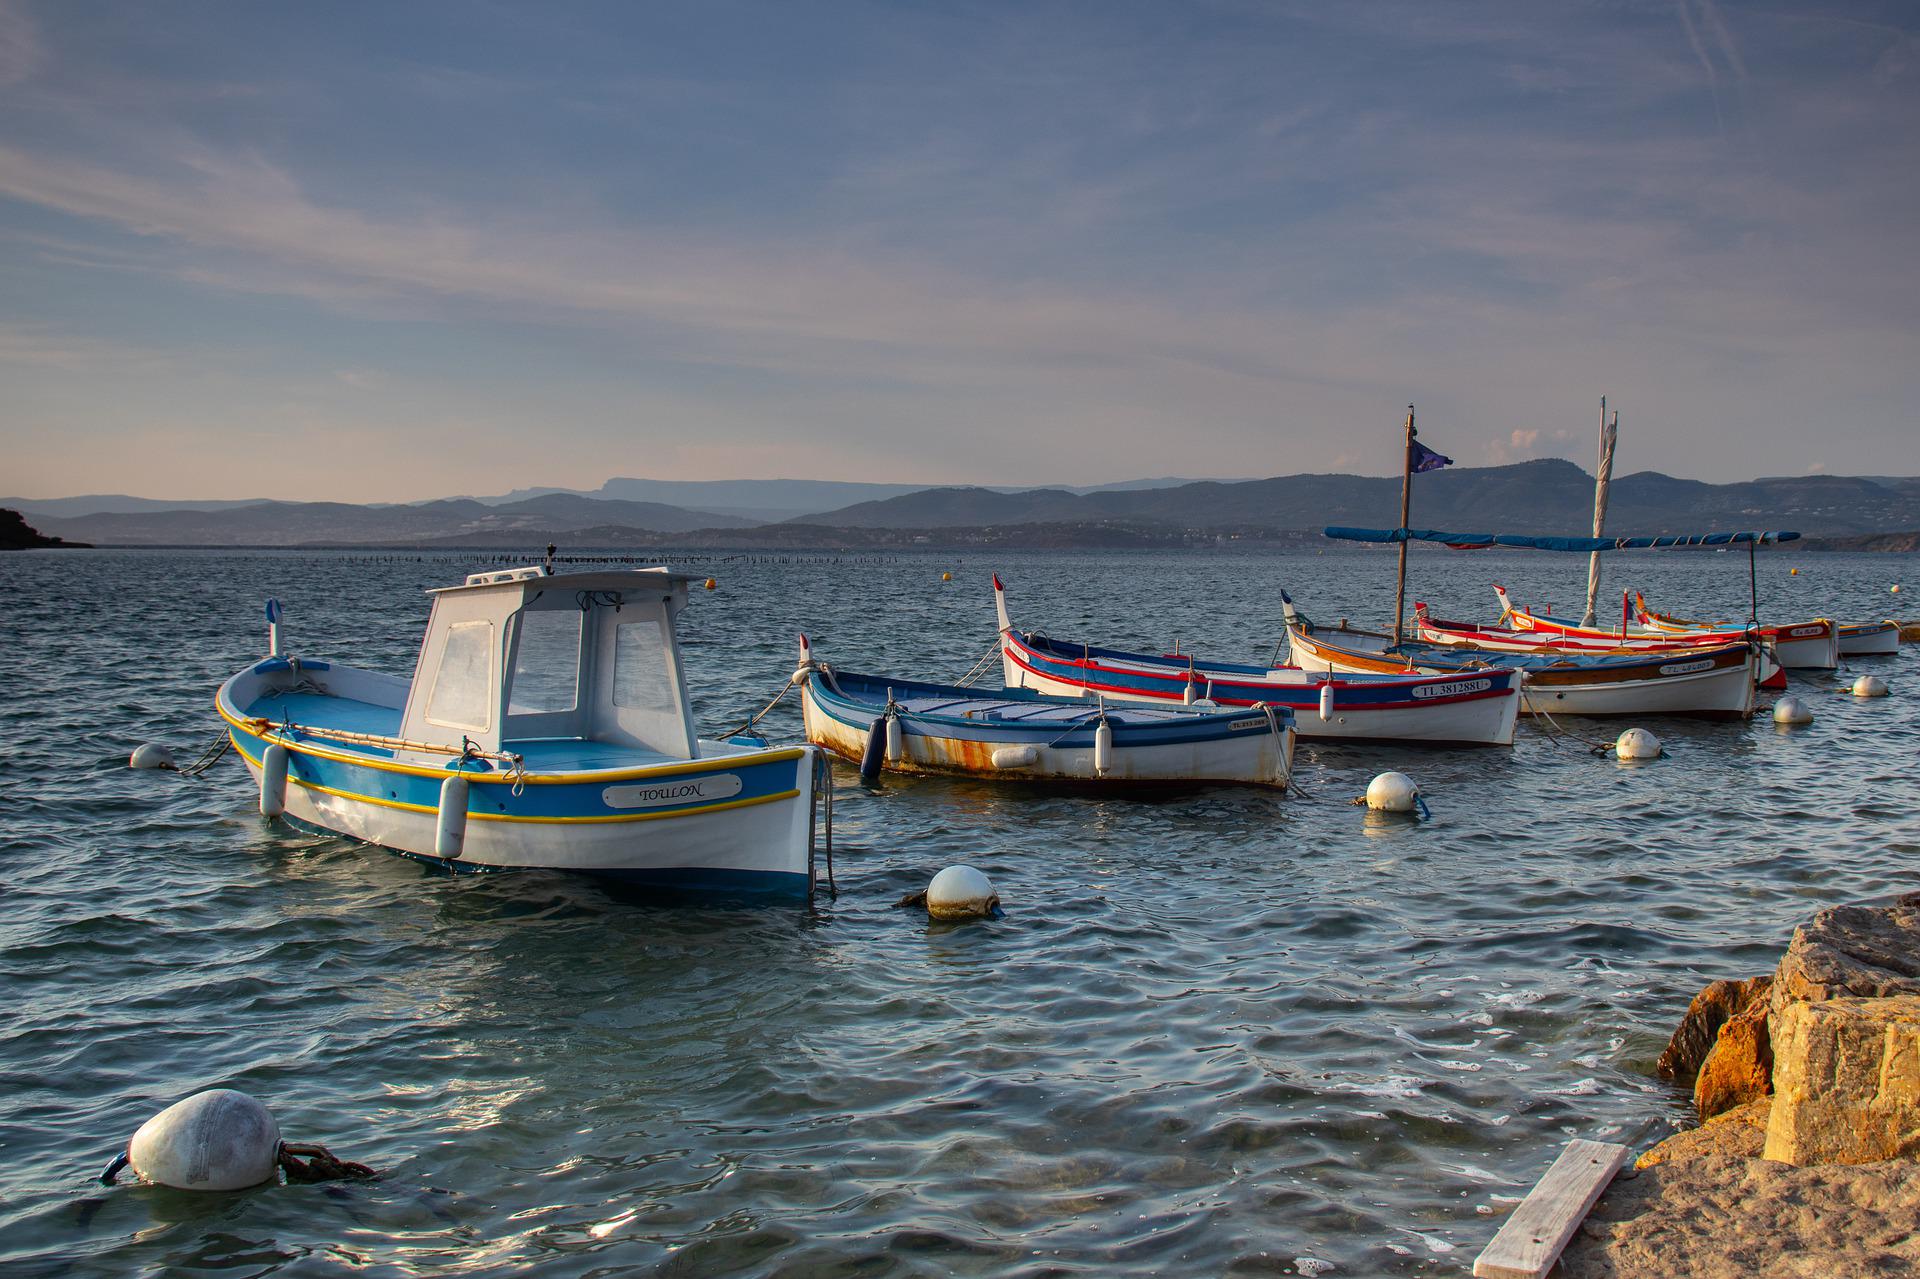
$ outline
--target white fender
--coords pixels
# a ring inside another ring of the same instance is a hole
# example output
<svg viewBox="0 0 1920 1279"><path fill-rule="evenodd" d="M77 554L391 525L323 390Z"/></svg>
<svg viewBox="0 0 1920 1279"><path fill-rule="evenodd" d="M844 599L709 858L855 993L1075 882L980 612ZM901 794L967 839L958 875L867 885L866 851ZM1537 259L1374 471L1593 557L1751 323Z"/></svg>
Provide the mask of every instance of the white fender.
<svg viewBox="0 0 1920 1279"><path fill-rule="evenodd" d="M268 745L262 754L262 769L260 783L259 810L264 817L272 818L284 815L288 770L288 750L283 744L275 742Z"/></svg>
<svg viewBox="0 0 1920 1279"><path fill-rule="evenodd" d="M1096 775L1104 776L1113 766L1114 740L1112 729L1103 717L1096 730L1094 748L1094 764Z"/></svg>
<svg viewBox="0 0 1920 1279"><path fill-rule="evenodd" d="M1319 718L1323 723L1331 721L1334 717L1335 705L1335 693L1333 684L1330 680L1321 686L1319 697Z"/></svg>
<svg viewBox="0 0 1920 1279"><path fill-rule="evenodd" d="M1013 745L996 748L991 754L992 765L997 769L1018 769L1030 767L1037 763L1039 754L1037 748L1031 745Z"/></svg>
<svg viewBox="0 0 1920 1279"><path fill-rule="evenodd" d="M467 825L470 783L463 775L453 775L444 779L439 796L435 845L435 855L448 860L457 860L462 856Z"/></svg>
<svg viewBox="0 0 1920 1279"><path fill-rule="evenodd" d="M896 714L886 716L885 750L887 761L898 764L906 762L904 743L904 730L900 716Z"/></svg>

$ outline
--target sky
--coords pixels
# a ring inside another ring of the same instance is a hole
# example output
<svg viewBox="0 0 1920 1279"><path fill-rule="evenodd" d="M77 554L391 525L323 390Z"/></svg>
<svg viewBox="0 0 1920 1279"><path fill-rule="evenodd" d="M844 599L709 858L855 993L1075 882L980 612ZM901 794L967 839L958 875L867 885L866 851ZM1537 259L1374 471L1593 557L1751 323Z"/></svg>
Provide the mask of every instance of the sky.
<svg viewBox="0 0 1920 1279"><path fill-rule="evenodd" d="M0 0L0 493L399 501L545 485L592 488L611 476L1093 484L1142 477L1395 472L1406 405L1416 404L1422 441L1468 466L1566 455L1591 469L1601 394L1621 413L1619 467L1724 481L1767 475L1920 473L1920 10L1910 4L1502 3L1011 2L509 3L480 0L297 4Z"/></svg>

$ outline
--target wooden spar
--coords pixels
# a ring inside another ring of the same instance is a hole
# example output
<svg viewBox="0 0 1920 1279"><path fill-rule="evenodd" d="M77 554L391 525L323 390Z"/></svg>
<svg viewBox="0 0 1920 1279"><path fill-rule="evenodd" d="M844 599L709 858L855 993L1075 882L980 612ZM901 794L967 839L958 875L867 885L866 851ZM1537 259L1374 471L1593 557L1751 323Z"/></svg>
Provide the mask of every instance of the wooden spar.
<svg viewBox="0 0 1920 1279"><path fill-rule="evenodd" d="M1600 448L1596 479L1592 537L1602 537L1617 435L1618 413L1614 413L1610 425L1607 416L1606 399L1603 395L1601 399ZM1590 554L1589 577L1583 626L1593 626L1601 572L1601 555L1597 550Z"/></svg>
<svg viewBox="0 0 1920 1279"><path fill-rule="evenodd" d="M1472 1272L1476 1279L1544 1279L1591 1208L1628 1156L1627 1146L1576 1139L1567 1146L1477 1259Z"/></svg>
<svg viewBox="0 0 1920 1279"><path fill-rule="evenodd" d="M1414 408L1410 403L1406 423L1405 446L1403 453L1403 488L1400 527L1403 537L1399 547L1395 610L1393 629L1393 643L1396 647L1403 642L1403 613L1408 550L1408 541L1404 536L1409 524L1410 512L1410 489L1412 469L1412 448L1415 435Z"/></svg>

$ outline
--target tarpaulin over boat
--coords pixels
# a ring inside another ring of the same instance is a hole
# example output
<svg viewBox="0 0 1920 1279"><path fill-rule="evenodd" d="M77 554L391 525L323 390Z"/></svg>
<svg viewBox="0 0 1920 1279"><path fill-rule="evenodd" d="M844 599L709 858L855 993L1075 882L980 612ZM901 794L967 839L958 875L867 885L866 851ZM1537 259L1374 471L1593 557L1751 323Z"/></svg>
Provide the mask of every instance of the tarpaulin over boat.
<svg viewBox="0 0 1920 1279"><path fill-rule="evenodd" d="M1800 539L1801 533L1790 531L1748 531L1638 537L1579 537L1476 533L1459 533L1419 529L1375 529L1329 527L1322 530L1328 538L1377 543L1391 543L1419 540L1437 542L1461 549L1476 549L1496 546L1582 553L1616 550L1785 542Z"/></svg>

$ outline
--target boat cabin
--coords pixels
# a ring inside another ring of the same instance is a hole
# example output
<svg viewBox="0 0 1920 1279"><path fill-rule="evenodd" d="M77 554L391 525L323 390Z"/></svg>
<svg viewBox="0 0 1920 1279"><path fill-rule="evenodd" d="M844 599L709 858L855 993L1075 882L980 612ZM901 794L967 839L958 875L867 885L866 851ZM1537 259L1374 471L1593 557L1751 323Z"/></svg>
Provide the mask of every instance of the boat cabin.
<svg viewBox="0 0 1920 1279"><path fill-rule="evenodd" d="M573 739L651 751L670 758L693 759L699 755L676 637L675 618L687 603L689 577L660 568L553 574L538 566L472 574L459 586L431 590L432 610L403 713L399 736L412 741L501 752L509 743L531 739Z"/></svg>

